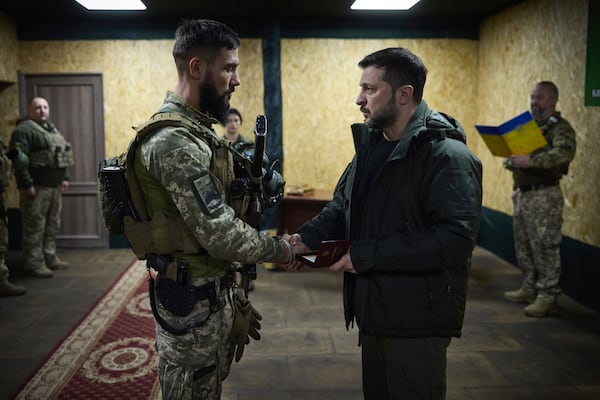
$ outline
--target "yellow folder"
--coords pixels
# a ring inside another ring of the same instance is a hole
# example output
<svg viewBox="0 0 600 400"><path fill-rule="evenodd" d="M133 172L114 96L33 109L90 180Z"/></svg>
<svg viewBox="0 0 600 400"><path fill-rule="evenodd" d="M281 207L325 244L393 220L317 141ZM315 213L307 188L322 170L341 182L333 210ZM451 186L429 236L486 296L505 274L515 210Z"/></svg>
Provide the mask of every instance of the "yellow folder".
<svg viewBox="0 0 600 400"><path fill-rule="evenodd" d="M506 157L514 155L525 155L547 144L542 132L528 110L499 126L492 126L474 125L493 155L497 156Z"/></svg>

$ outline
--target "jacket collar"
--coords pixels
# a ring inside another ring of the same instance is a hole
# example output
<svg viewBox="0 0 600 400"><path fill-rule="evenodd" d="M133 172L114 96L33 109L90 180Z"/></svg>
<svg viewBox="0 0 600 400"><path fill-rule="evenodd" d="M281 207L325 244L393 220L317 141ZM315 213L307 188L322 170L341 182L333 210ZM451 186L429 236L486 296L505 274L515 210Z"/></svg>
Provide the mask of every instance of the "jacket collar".
<svg viewBox="0 0 600 400"><path fill-rule="evenodd" d="M441 132L452 132L452 136L456 139L466 142L466 135L461 125L453 119L430 109L423 99L416 109L408 124L405 132L401 138L390 156L390 159L402 159L407 155L412 143L427 137L432 133ZM352 128L355 150L358 153L360 149L367 146L371 141L380 140L383 132L379 129L371 129L364 123L353 124Z"/></svg>
<svg viewBox="0 0 600 400"><path fill-rule="evenodd" d="M424 127L427 117L431 111L426 103L423 99L417 107L410 120L404 133L389 158L397 159L405 157L412 139L418 137L422 127ZM355 147L357 153L363 146L367 146L371 141L380 140L382 134L382 130L377 128L369 128L365 123L360 123L351 125Z"/></svg>

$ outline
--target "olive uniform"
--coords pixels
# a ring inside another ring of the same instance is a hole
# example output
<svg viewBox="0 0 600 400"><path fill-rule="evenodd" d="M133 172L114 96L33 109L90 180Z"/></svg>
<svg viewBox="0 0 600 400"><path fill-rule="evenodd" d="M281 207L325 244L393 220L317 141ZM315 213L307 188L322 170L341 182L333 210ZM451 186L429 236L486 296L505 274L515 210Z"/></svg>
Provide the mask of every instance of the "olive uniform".
<svg viewBox="0 0 600 400"><path fill-rule="evenodd" d="M576 148L575 132L567 120L563 119L559 112L555 112L548 120L538 124L548 144L529 154L529 163L527 168L515 168L508 159L505 166L512 171L514 184L514 216L513 220L516 256L524 277L519 293L531 293L531 301L537 297L549 302L555 302L560 292L559 281L561 268L560 245L562 237L561 228L563 220L562 216L564 201L559 182L562 176L567 173L569 164L574 157Z"/></svg>
<svg viewBox="0 0 600 400"><path fill-rule="evenodd" d="M9 270L5 262L5 257L8 247L8 243L9 235L8 231L6 210L3 196L5 187L7 186L12 176L12 162L5 154L6 148L3 142L0 139L0 226L0 296L11 296L25 294L26 290L24 287L15 285L9 282L8 283Z"/></svg>
<svg viewBox="0 0 600 400"><path fill-rule="evenodd" d="M18 189L27 189L35 186L36 197L32 198L21 195L20 200L22 223L22 245L24 256L24 270L36 276L45 277L53 276L50 270L67 265L56 257L56 237L60 229L60 222L62 202L61 195L61 182L68 179L68 168L74 164L73 152L71 146L64 137L50 121L41 125L32 119L26 118L19 121L12 134L10 145L11 149L20 148L28 158L28 167L14 172Z"/></svg>
<svg viewBox="0 0 600 400"><path fill-rule="evenodd" d="M136 224L139 228L136 234L133 224L125 224L125 233L138 257L156 253L169 263L167 267L159 273L150 296L155 298L156 346L159 356L159 374L163 398L189 399L193 398L220 399L221 382L228 375L235 351L235 344L228 338L235 316L230 279L232 262L252 263L263 261L276 261L282 258L284 251L278 239L261 235L240 218L245 211L232 208L229 187L234 178L232 157L227 142L217 136L212 127L216 120L200 112L170 91L160 110L147 124L161 118L183 119L191 122L193 127L175 123L161 127L142 137L137 149L130 148L128 158L134 153L133 165L134 179L139 186L150 222ZM180 310L173 306L177 284L205 294L189 303L189 309ZM172 227L165 239L158 239L161 224ZM138 137L148 129L139 126ZM149 244L147 237L153 238Z"/></svg>

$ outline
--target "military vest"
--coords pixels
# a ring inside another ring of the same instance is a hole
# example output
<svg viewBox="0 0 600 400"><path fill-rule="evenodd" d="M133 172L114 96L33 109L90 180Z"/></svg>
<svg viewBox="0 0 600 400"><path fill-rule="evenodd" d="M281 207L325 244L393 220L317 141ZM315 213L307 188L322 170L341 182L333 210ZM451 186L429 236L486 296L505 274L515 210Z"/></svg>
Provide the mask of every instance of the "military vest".
<svg viewBox="0 0 600 400"><path fill-rule="evenodd" d="M547 183L548 184L560 181L563 175L567 175L570 161L547 169L537 168L529 167L531 168L519 169L513 170L513 180L515 186ZM547 142L550 144L561 129L563 133L565 129L572 129L565 120L556 113L550 117L546 123L540 127ZM575 146L574 141L572 146Z"/></svg>
<svg viewBox="0 0 600 400"><path fill-rule="evenodd" d="M139 217L139 222L129 216L124 216L124 233L138 259L145 259L148 254L172 255L180 261L185 261L192 272L202 271L202 275L209 276L219 275L229 268L230 262L210 257L200 245L172 202L166 190L143 166L140 146L144 138L156 132L161 128L177 126L184 127L195 133L210 147L212 154L210 170L222 184L223 195L227 203L233 207L238 218L247 212L242 206L249 204L249 198L245 201L232 201L229 194L230 183L234 180L233 167L233 154L226 141L220 139L208 128L177 112L159 112L143 125L135 128L137 135L130 145L126 155L126 174L133 205Z"/></svg>
<svg viewBox="0 0 600 400"><path fill-rule="evenodd" d="M74 165L74 158L71 145L66 141L64 137L57 129L53 127L53 131L49 132L38 124L31 120L25 120L22 122L43 135L49 145L44 149L33 151L29 153L29 166L35 168L49 167L50 168L66 168Z"/></svg>

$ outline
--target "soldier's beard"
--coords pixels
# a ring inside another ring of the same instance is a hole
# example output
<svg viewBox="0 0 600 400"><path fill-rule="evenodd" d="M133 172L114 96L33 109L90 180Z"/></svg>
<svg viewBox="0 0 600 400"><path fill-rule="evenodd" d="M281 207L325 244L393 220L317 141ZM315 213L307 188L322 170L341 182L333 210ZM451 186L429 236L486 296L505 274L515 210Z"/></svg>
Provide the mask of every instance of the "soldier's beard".
<svg viewBox="0 0 600 400"><path fill-rule="evenodd" d="M222 95L219 95L212 81L207 81L200 87L200 111L207 113L218 120L221 124L225 124L227 117L227 113L230 107L228 98L227 97L230 92L228 91Z"/></svg>
<svg viewBox="0 0 600 400"><path fill-rule="evenodd" d="M548 113L548 109L541 108L537 107L532 107L531 112L534 118L537 122L542 122L546 120L550 115L545 115Z"/></svg>

